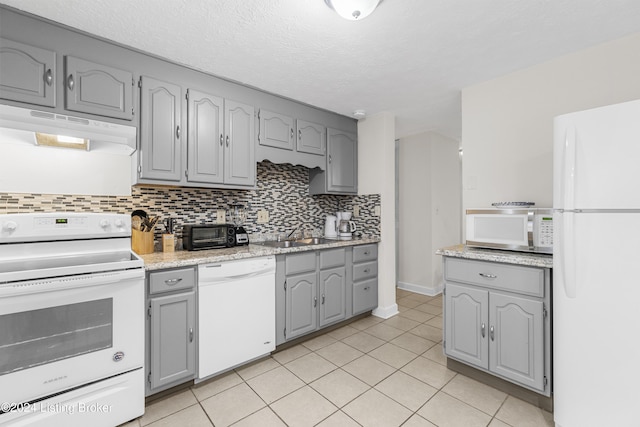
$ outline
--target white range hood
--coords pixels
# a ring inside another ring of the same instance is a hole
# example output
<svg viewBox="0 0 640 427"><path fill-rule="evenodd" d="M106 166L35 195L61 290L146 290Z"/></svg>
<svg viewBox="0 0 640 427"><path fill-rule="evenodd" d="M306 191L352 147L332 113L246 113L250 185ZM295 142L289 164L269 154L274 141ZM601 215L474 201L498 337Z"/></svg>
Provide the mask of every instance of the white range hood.
<svg viewBox="0 0 640 427"><path fill-rule="evenodd" d="M134 153L136 148L136 130L134 126L124 125L36 110L6 105L0 105L0 138L6 138L10 134L13 139L18 135L21 141L31 144L35 144L35 132L40 133L80 138L89 140L89 151L98 151L116 154L130 155Z"/></svg>

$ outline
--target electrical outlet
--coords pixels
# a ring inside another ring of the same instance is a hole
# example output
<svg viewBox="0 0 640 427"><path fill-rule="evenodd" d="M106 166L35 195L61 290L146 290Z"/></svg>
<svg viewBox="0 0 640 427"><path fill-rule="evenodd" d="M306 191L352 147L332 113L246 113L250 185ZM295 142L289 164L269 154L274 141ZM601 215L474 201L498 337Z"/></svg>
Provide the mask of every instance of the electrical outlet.
<svg viewBox="0 0 640 427"><path fill-rule="evenodd" d="M353 217L359 217L360 215L360 206L358 205L354 205L353 208Z"/></svg>
<svg viewBox="0 0 640 427"><path fill-rule="evenodd" d="M257 213L257 223L268 223L269 221L269 215L268 211L264 210L259 210Z"/></svg>
<svg viewBox="0 0 640 427"><path fill-rule="evenodd" d="M381 212L380 214L380 206L375 206L374 209L374 216L380 216Z"/></svg>
<svg viewBox="0 0 640 427"><path fill-rule="evenodd" d="M222 224L226 223L226 214L225 210L219 209L216 213L216 223L221 224Z"/></svg>

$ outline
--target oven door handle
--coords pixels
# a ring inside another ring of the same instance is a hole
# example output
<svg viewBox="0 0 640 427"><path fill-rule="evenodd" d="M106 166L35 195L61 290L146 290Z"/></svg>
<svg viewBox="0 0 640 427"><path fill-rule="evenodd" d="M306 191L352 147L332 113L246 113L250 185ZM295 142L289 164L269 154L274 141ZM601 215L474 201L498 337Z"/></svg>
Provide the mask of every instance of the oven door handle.
<svg viewBox="0 0 640 427"><path fill-rule="evenodd" d="M77 288L102 286L135 279L140 279L144 280L144 268L138 268L136 269L126 270L71 276L48 278L2 284L0 286L0 297L6 297L49 292ZM140 285L143 286L143 281Z"/></svg>

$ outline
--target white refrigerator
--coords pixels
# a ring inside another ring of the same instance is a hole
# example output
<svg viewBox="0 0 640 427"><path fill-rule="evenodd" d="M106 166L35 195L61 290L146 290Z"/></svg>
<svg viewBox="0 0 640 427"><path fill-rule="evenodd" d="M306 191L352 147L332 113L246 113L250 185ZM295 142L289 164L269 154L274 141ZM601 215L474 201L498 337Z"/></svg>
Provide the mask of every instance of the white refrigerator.
<svg viewBox="0 0 640 427"><path fill-rule="evenodd" d="M554 121L554 195L553 326L553 366L554 420L556 426L567 427L640 426L640 100L558 116Z"/></svg>

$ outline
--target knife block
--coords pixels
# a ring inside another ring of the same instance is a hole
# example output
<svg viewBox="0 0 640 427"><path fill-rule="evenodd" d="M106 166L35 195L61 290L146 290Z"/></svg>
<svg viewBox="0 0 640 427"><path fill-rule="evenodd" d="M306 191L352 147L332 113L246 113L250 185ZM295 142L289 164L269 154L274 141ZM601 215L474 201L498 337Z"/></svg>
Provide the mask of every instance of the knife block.
<svg viewBox="0 0 640 427"><path fill-rule="evenodd" d="M132 247L133 251L140 255L154 253L154 232L142 232L138 230L132 228Z"/></svg>

